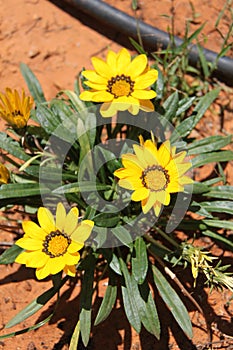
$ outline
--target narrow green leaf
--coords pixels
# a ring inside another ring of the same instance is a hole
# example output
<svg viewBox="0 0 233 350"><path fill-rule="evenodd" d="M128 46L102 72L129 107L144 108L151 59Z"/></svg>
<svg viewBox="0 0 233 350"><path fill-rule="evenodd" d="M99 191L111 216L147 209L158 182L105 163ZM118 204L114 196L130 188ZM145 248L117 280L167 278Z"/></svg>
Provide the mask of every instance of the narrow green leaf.
<svg viewBox="0 0 233 350"><path fill-rule="evenodd" d="M130 247L133 240L129 231L123 226L119 226L112 228L112 233L113 233L115 237L117 237L122 244L127 246Z"/></svg>
<svg viewBox="0 0 233 350"><path fill-rule="evenodd" d="M179 103L179 98L178 91L176 91L168 97L165 101L163 105L163 107L165 110L165 114L164 116L167 120L172 121L172 120L176 115L178 109Z"/></svg>
<svg viewBox="0 0 233 350"><path fill-rule="evenodd" d="M86 110L86 106L84 102L80 100L78 96L74 91L68 90L63 90L60 92L66 95L67 95L71 103L73 108L82 115L86 115L87 111Z"/></svg>
<svg viewBox="0 0 233 350"><path fill-rule="evenodd" d="M143 237L139 237L135 240L134 245L134 254L132 258L132 273L136 282L139 284L143 283L146 277L148 269L148 260L146 243L145 243Z"/></svg>
<svg viewBox="0 0 233 350"><path fill-rule="evenodd" d="M210 71L208 65L208 63L204 54L203 49L198 43L197 46L197 47L200 61L202 70L205 78L208 78L210 75Z"/></svg>
<svg viewBox="0 0 233 350"><path fill-rule="evenodd" d="M160 323L157 310L155 304L152 294L147 282L144 282L143 284L139 286L139 290L142 297L143 308L144 310L143 314L141 316L141 320L146 330L152 334L158 339L160 338Z"/></svg>
<svg viewBox="0 0 233 350"><path fill-rule="evenodd" d="M158 269L158 268L153 265L152 268L154 280L154 282L162 298L167 306L170 310L177 322L180 326L182 330L186 333L188 337L192 338L192 324L188 313L187 310L182 301L176 292L171 286L163 275Z"/></svg>
<svg viewBox="0 0 233 350"><path fill-rule="evenodd" d="M53 193L59 194L68 193L87 192L97 191L106 190L110 190L111 188L111 186L91 181L85 181L83 182L79 181L81 182L76 182L67 184L57 188L54 191L53 189Z"/></svg>
<svg viewBox="0 0 233 350"><path fill-rule="evenodd" d="M158 67L160 66L155 65L155 68L158 72L158 78L154 85L155 85L155 90L157 94L156 99L161 100L163 96L164 88L164 80L163 73L162 73L160 68Z"/></svg>
<svg viewBox="0 0 233 350"><path fill-rule="evenodd" d="M197 38L200 32L202 32L203 29L205 25L205 23L203 23L200 27L195 30L189 37L187 37L183 44L180 46L185 47L187 47L188 44L189 46L190 42L191 44L193 40Z"/></svg>
<svg viewBox="0 0 233 350"><path fill-rule="evenodd" d="M18 331L13 332L6 334L0 336L0 340L8 338L11 338L15 336L29 332L33 330L35 330L41 327L48 322L49 322L54 314L55 313L51 313L47 318L36 324L30 327L25 328Z"/></svg>
<svg viewBox="0 0 233 350"><path fill-rule="evenodd" d="M210 230L204 230L206 231L202 231L202 234L206 236L210 237L215 240L219 241L225 244L228 248L229 249L232 251L233 251L233 242L226 238L220 234L214 232Z"/></svg>
<svg viewBox="0 0 233 350"><path fill-rule="evenodd" d="M232 135L225 136L217 135L215 136L206 137L203 139L194 141L188 145L188 154L191 155L199 154L209 152L216 151L222 148L231 143L232 139Z"/></svg>
<svg viewBox="0 0 233 350"><path fill-rule="evenodd" d="M41 103L46 102L46 100L42 89L40 84L38 80L32 71L25 63L21 63L20 66L20 70L27 84L28 88L36 103Z"/></svg>
<svg viewBox="0 0 233 350"><path fill-rule="evenodd" d="M95 261L96 261L95 257L91 254L90 254L85 261L86 268L83 276L81 293L80 294L80 317L79 315L80 323L80 330L83 342L86 347L89 341L91 329L91 313L92 305L93 285L94 279Z"/></svg>
<svg viewBox="0 0 233 350"><path fill-rule="evenodd" d="M0 132L0 148L6 151L11 155L17 158L22 160L26 161L31 158L30 157L29 155L25 153L24 149L22 149L19 143L20 142L18 142L14 140L5 133L4 132Z"/></svg>
<svg viewBox="0 0 233 350"><path fill-rule="evenodd" d="M76 325L73 333L71 339L69 346L69 350L77 350L78 344L80 333L80 321L79 319Z"/></svg>
<svg viewBox="0 0 233 350"><path fill-rule="evenodd" d="M49 189L43 186L43 184L33 183L18 183L20 184L15 183L17 184L12 184L2 185L0 188L0 199L15 198L34 196L40 196L43 194L51 193Z"/></svg>
<svg viewBox="0 0 233 350"><path fill-rule="evenodd" d="M120 218L118 213L106 213L102 212L102 213L96 215L93 220L94 220L95 224L96 225L100 227L109 227L114 228L114 229L112 229L113 234L115 232L115 227L119 222Z"/></svg>
<svg viewBox="0 0 233 350"><path fill-rule="evenodd" d="M215 219L211 220L207 219L202 220L203 223L207 225L212 227L224 229L228 230L232 230L233 232L233 221L221 220Z"/></svg>
<svg viewBox="0 0 233 350"><path fill-rule="evenodd" d="M122 283L121 287L124 305L125 312L128 319L128 320L137 333L140 333L141 327L141 323L139 314L138 305L135 299L135 295L134 293L135 289L135 285L132 282L129 272L125 263L122 258L119 258L122 274L123 274L125 282L125 287ZM135 283L136 285L136 280Z"/></svg>
<svg viewBox="0 0 233 350"><path fill-rule="evenodd" d="M223 151L222 151L207 153L201 154L192 159L192 166L193 168L197 168L206 164L214 162L220 162L229 161L233 159L233 152L229 150Z"/></svg>
<svg viewBox="0 0 233 350"><path fill-rule="evenodd" d="M15 244L13 244L13 245L1 254L0 259L0 264L10 264L14 262L16 258L23 250L24 249L20 247Z"/></svg>
<svg viewBox="0 0 233 350"><path fill-rule="evenodd" d="M211 212L227 213L232 215L233 213L233 201L229 201L226 200L222 201L216 201L204 202L198 203L202 206L201 207L205 209L206 211Z"/></svg>
<svg viewBox="0 0 233 350"><path fill-rule="evenodd" d="M97 315L95 321L94 325L97 325L102 322L108 317L111 312L116 300L117 294L117 290L116 279L112 276L114 275L110 275L109 281L108 284L103 300L101 304Z"/></svg>
<svg viewBox="0 0 233 350"><path fill-rule="evenodd" d="M183 121L176 127L175 131L171 136L171 142L175 142L179 137L184 137L188 136L198 122L212 103L217 97L220 91L220 89L216 89L209 92L202 97L200 99L193 111L192 115Z"/></svg>
<svg viewBox="0 0 233 350"><path fill-rule="evenodd" d="M39 104L36 110L36 116L41 126L49 133L53 133L57 127L61 124L61 120L55 116L51 109L45 105L41 104Z"/></svg>
<svg viewBox="0 0 233 350"><path fill-rule="evenodd" d="M13 318L6 324L5 328L9 328L14 326L20 323L31 316L37 312L53 297L64 284L67 281L68 277L66 276L60 283L56 288L53 287L48 290L35 299L22 310Z"/></svg>
<svg viewBox="0 0 233 350"><path fill-rule="evenodd" d="M214 198L226 199L233 200L233 186L227 185L226 186L222 185L223 186L216 186L212 187L208 193L204 194L206 196Z"/></svg>
<svg viewBox="0 0 233 350"><path fill-rule="evenodd" d="M176 112L176 117L180 115L185 112L185 111L191 107L196 98L197 97L188 97L181 99L178 104L178 108Z"/></svg>

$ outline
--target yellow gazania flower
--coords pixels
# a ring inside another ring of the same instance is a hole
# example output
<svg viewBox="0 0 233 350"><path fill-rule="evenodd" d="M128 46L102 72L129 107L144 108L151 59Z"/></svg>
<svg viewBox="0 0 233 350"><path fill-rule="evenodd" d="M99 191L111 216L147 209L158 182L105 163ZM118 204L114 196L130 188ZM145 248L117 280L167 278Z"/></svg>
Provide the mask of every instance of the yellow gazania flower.
<svg viewBox="0 0 233 350"><path fill-rule="evenodd" d="M14 128L18 128L19 129L25 127L30 116L30 112L32 108L33 104L33 100L31 96L26 96L24 90L22 90L22 94L21 99L17 90L13 90L7 87L5 94L0 93L0 117L6 121L10 125Z"/></svg>
<svg viewBox="0 0 233 350"><path fill-rule="evenodd" d="M152 140L143 141L142 137L140 137L140 145L133 145L135 154L126 154L122 155L122 161L124 168L117 169L114 173L114 175L119 178L119 185L124 188L129 189L134 191L131 198L134 201L141 201L142 209L145 214L153 207L156 216L159 216L162 205L168 205L170 202L170 193L180 192L184 191L184 185L192 183L193 180L183 174L191 167L191 162L185 162L184 159L186 155L185 151L176 154L176 147L171 147L170 141L164 142L158 149Z"/></svg>
<svg viewBox="0 0 233 350"><path fill-rule="evenodd" d="M9 180L10 176L10 174L8 170L4 165L0 163L0 184L7 184Z"/></svg>
<svg viewBox="0 0 233 350"><path fill-rule="evenodd" d="M55 221L51 212L46 207L40 207L38 211L38 221L40 226L31 221L25 221L22 223L23 229L25 233L24 237L16 241L16 245L26 249L16 258L15 262L26 265L27 267L36 268L36 275L38 279L42 279L51 274L53 275L63 270L67 274L71 276L75 276L76 270L75 266L80 259L80 255L78 251L83 248L85 240L90 236L94 223L92 220L84 220L78 224L79 211L76 207L71 209L67 215L66 211L62 203L58 203L56 211L56 217Z"/></svg>
<svg viewBox="0 0 233 350"><path fill-rule="evenodd" d="M150 100L156 96L156 92L148 88L157 80L158 74L157 70L149 68L146 54L140 54L131 61L130 53L124 48L117 53L110 50L108 53L106 62L97 57L92 57L92 63L95 70L86 70L81 74L89 81L85 81L85 84L91 88L91 90L82 92L80 95L80 99L85 101L104 102L100 110L102 117L110 117L116 114L118 110L123 111L127 110L134 115L138 114L140 108L145 111L154 111L154 106Z"/></svg>

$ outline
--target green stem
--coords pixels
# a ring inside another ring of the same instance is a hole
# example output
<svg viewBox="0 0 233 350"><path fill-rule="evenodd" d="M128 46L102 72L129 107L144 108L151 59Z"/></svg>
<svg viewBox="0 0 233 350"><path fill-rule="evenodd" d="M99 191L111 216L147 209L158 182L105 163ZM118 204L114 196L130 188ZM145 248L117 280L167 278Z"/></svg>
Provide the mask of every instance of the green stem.
<svg viewBox="0 0 233 350"><path fill-rule="evenodd" d="M175 248L180 249L180 245L171 237L159 228L155 226L153 228L164 238L175 247Z"/></svg>

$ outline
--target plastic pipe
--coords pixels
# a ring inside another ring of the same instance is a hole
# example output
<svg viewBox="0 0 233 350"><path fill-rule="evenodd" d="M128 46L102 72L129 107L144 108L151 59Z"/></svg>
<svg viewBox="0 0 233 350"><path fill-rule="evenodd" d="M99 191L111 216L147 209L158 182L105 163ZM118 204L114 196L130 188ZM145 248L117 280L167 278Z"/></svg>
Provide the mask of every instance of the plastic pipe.
<svg viewBox="0 0 233 350"><path fill-rule="evenodd" d="M157 50L159 44L161 48L166 49L170 43L170 38L168 34L142 21L138 21L133 17L119 10L100 0L64 0L73 6L78 10L95 19L99 22L127 36L137 40L138 39L137 32L137 27L138 25L143 42L144 49L152 52ZM233 86L233 59L225 56L219 59L215 70L212 75L229 86ZM188 49L189 53L188 52L189 64L192 66L197 67L199 60L198 50L196 45L190 45ZM217 53L208 49L202 48L206 59L209 62L215 62L217 58ZM175 46L180 46L183 42L183 40L175 36L174 39Z"/></svg>

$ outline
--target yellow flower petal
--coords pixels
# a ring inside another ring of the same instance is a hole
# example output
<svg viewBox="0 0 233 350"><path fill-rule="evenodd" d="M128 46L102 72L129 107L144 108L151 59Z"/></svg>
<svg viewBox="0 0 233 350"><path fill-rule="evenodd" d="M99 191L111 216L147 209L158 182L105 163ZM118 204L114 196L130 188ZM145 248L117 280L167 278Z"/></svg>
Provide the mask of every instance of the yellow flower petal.
<svg viewBox="0 0 233 350"><path fill-rule="evenodd" d="M68 253L64 255L63 259L66 265L76 265L80 259L80 254L77 252L73 254L70 254ZM62 270L64 268L63 266Z"/></svg>
<svg viewBox="0 0 233 350"><path fill-rule="evenodd" d="M140 201L146 199L149 195L150 191L146 188L144 187L140 187L142 188L137 188L133 193L131 197L132 200L135 201Z"/></svg>
<svg viewBox="0 0 233 350"><path fill-rule="evenodd" d="M148 198L143 201L142 202L142 208L144 214L145 212L145 214L152 208L156 201L156 192L150 192Z"/></svg>
<svg viewBox="0 0 233 350"><path fill-rule="evenodd" d="M129 65L125 72L125 74L126 74L132 77L133 80L141 74L143 73L147 65L147 59L146 55L142 54L140 55L135 57Z"/></svg>
<svg viewBox="0 0 233 350"><path fill-rule="evenodd" d="M149 100L139 100L140 105L140 109L146 112L150 112L154 111L154 107L153 103Z"/></svg>
<svg viewBox="0 0 233 350"><path fill-rule="evenodd" d="M151 69L151 70L144 74L140 76L139 76L135 79L135 83L134 88L137 89L142 90L140 89L145 89L151 86L157 80L158 76L158 71L154 69Z"/></svg>
<svg viewBox="0 0 233 350"><path fill-rule="evenodd" d="M64 232L69 235L73 234L72 233L75 229L78 223L78 217L79 213L77 208L75 207L69 211L69 212L66 217L64 225Z"/></svg>
<svg viewBox="0 0 233 350"><path fill-rule="evenodd" d="M120 76L122 73L124 74L128 65L130 64L131 58L129 51L124 48L122 48L118 54L116 65L117 65L117 72Z"/></svg>
<svg viewBox="0 0 233 350"><path fill-rule="evenodd" d="M66 211L64 206L61 202L57 204L56 215L56 227L62 232L64 230L64 226L66 217Z"/></svg>
<svg viewBox="0 0 233 350"><path fill-rule="evenodd" d="M65 271L66 275L68 275L72 277L74 277L76 274L76 267L72 265L70 266L66 265L64 268L64 273Z"/></svg>
<svg viewBox="0 0 233 350"><path fill-rule="evenodd" d="M106 89L106 83L105 85L103 84L94 83L89 81L85 81L85 85L86 85L95 90L100 91L105 91Z"/></svg>
<svg viewBox="0 0 233 350"><path fill-rule="evenodd" d="M183 185L192 184L193 184L194 180L187 176L182 176L179 180L179 184Z"/></svg>
<svg viewBox="0 0 233 350"><path fill-rule="evenodd" d="M36 251L34 252L27 252L28 255L26 265L27 267L36 268L40 268L44 266L47 262L49 258L49 256L44 253L40 251Z"/></svg>
<svg viewBox="0 0 233 350"><path fill-rule="evenodd" d="M155 97L156 96L156 92L153 90L136 90L136 89L132 92L132 96L135 98L145 100L147 99L151 99Z"/></svg>
<svg viewBox="0 0 233 350"><path fill-rule="evenodd" d="M161 204L160 202L156 202L153 207L155 215L155 216L159 217L161 210L162 205Z"/></svg>
<svg viewBox="0 0 233 350"><path fill-rule="evenodd" d="M112 70L111 69L107 63L106 63L101 59L97 57L93 57L92 59L92 63L95 70L99 75L107 79L111 79L112 76L114 76L114 71Z"/></svg>
<svg viewBox="0 0 233 350"><path fill-rule="evenodd" d="M72 254L77 252L82 249L84 245L83 243L79 243L75 241L72 241L72 242L69 246L67 250L68 253ZM74 234L76 231L75 229Z"/></svg>
<svg viewBox="0 0 233 350"><path fill-rule="evenodd" d="M118 74L117 73L117 54L114 52L110 50L109 50L107 55L107 59L106 61L109 67L111 67L111 71L112 70L114 75Z"/></svg>
<svg viewBox="0 0 233 350"><path fill-rule="evenodd" d="M10 178L10 174L8 170L4 165L0 163L0 184L6 184L8 183Z"/></svg>
<svg viewBox="0 0 233 350"><path fill-rule="evenodd" d="M76 230L73 232L71 237L73 241L80 243L84 243L87 240L91 233L94 225L94 222L90 220L83 220Z"/></svg>
<svg viewBox="0 0 233 350"><path fill-rule="evenodd" d="M166 205L168 205L170 202L170 194L168 192L164 191L159 191L157 192L156 193L156 201L158 201L163 204Z"/></svg>
<svg viewBox="0 0 233 350"><path fill-rule="evenodd" d="M139 167L138 169L137 167L137 169L132 167L133 168L128 167L130 168L121 168L115 171L114 174L117 177L121 179L121 178L130 177L132 176L135 177L135 171L138 172L139 176L141 176L139 175L143 173L142 172Z"/></svg>
<svg viewBox="0 0 233 350"><path fill-rule="evenodd" d="M49 233L53 231L56 231L56 228L54 220L52 213L48 209L44 207L40 207L38 210L38 220L40 225L45 232Z"/></svg>
<svg viewBox="0 0 233 350"><path fill-rule="evenodd" d="M140 169L144 169L144 168L138 159L136 155L132 154L128 153L130 154L123 154L122 157L122 163L124 166L125 167L131 166L136 170L135 166L139 168Z"/></svg>
<svg viewBox="0 0 233 350"><path fill-rule="evenodd" d="M42 240L33 239L26 236L26 237L21 238L18 240L14 243L22 248L29 250L42 250Z"/></svg>
<svg viewBox="0 0 233 350"><path fill-rule="evenodd" d="M26 252L22 252L15 258L15 262L21 264L26 264L28 261L28 255L30 255Z"/></svg>
<svg viewBox="0 0 233 350"><path fill-rule="evenodd" d="M107 83L107 79L97 74L95 71L91 70L86 70L82 72L82 75L87 79L91 81L96 83L97 84L105 84L105 87Z"/></svg>
<svg viewBox="0 0 233 350"><path fill-rule="evenodd" d="M171 146L169 141L165 141L160 147L158 151L158 156L160 160L161 165L164 167L166 167L169 162L171 158Z"/></svg>
<svg viewBox="0 0 233 350"><path fill-rule="evenodd" d="M31 221L23 221L22 224L23 231L25 232L25 236L31 237L32 238L37 239L42 241L47 233L40 227L35 223Z"/></svg>

